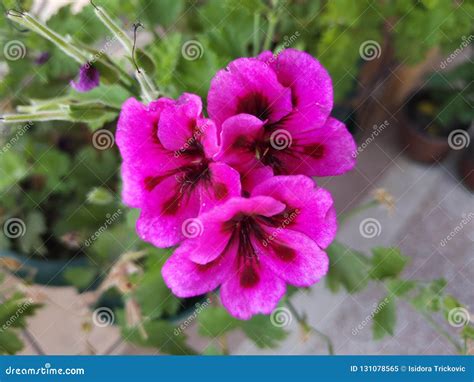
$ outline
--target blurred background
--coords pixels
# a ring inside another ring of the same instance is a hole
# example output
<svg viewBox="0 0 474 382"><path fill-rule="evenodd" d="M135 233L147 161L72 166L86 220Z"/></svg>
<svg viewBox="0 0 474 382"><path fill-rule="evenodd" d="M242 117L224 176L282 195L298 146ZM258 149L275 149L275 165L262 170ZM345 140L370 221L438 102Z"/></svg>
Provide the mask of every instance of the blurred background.
<svg viewBox="0 0 474 382"><path fill-rule="evenodd" d="M340 222L338 241L357 251L369 253L373 247L398 247L408 260L400 269L400 278L417 281L418 294L397 296L397 305L382 303L387 292L371 278L356 252L345 250L332 256L331 272L327 280L292 296L297 311L273 320L263 316L242 324L225 316L214 295L186 301L172 296L161 279L160 270L169 251L157 249L139 241L134 229L137 211L126 209L120 202L120 158L112 137L121 103L132 94L126 83L106 83L87 93L76 93L69 84L79 72L79 65L51 42L4 17L0 18L0 114L47 112L65 101L88 108L76 115L69 114L59 121L39 121L25 117L18 124L0 123L0 300L0 353L41 354L193 354L327 354L329 342L335 354L449 354L472 351L471 311L474 304L474 207L473 80L474 2L458 0L351 1L255 0L194 1L176 0L95 1L132 37L132 23L141 22L137 44L154 65L149 73L162 92L174 98L184 91L198 93L205 101L211 77L236 57L253 56L268 48L275 53L289 47L307 51L322 62L332 76L335 93L334 116L344 121L358 143L357 166L350 174L315 180L333 192ZM77 47L118 62L124 72L133 70L119 42L97 17L89 1L2 1L3 11L24 9ZM447 317L453 309L462 309L462 324ZM108 108L94 110L97 99Z"/></svg>

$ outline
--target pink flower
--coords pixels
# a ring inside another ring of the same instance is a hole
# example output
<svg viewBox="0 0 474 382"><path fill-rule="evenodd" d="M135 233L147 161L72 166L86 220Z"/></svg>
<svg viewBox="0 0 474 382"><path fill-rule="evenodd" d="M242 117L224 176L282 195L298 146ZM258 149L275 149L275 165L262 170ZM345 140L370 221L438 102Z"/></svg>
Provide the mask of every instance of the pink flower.
<svg viewBox="0 0 474 382"><path fill-rule="evenodd" d="M123 159L122 170L123 189L122 194L123 200L128 206L142 209L137 224L137 233L142 239L160 247L168 247L178 244L187 234L183 230L183 223L217 204L225 201L231 197L241 195L240 178L236 170L223 163L214 162L212 158L218 150L215 125L211 120L203 118L201 101L198 96L185 93L176 101L164 97L145 106L133 98L124 103L119 119L116 140Z"/></svg>
<svg viewBox="0 0 474 382"><path fill-rule="evenodd" d="M270 52L264 52L257 58L240 58L230 63L227 69L219 71L213 79L208 96L208 110L210 118L215 121L221 136L222 149L217 158L231 165L244 174L264 166L270 166L275 174L303 174L311 176L328 176L341 174L353 168L356 162L352 154L355 150L355 143L343 123L329 116L333 106L333 94L331 80L327 72L318 61L306 53L293 49L286 49L276 57Z"/></svg>
<svg viewBox="0 0 474 382"><path fill-rule="evenodd" d="M304 176L277 176L264 182L254 188L249 198L236 197L197 217L203 229L201 235L184 241L165 264L162 271L165 282L178 297L191 297L209 292L219 287L222 303L232 315L241 319L248 319L255 314L268 314L272 312L285 292L287 284L303 287L312 285L325 275L328 269L328 258L324 250L332 241L336 232L336 215L330 193L315 186L312 180Z"/></svg>

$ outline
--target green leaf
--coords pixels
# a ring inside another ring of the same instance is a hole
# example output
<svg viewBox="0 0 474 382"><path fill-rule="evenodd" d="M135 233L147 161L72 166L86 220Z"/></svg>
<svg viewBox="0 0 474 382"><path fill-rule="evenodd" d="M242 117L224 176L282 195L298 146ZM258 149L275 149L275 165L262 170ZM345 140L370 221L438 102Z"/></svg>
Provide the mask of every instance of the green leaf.
<svg viewBox="0 0 474 382"><path fill-rule="evenodd" d="M75 99L81 101L100 102L108 106L116 108L120 108L121 106L130 95L124 88L118 85L102 85L102 84L88 92L78 92L72 89L71 90L71 96Z"/></svg>
<svg viewBox="0 0 474 382"><path fill-rule="evenodd" d="M386 334L393 336L396 322L396 303L394 298L387 296L386 298L380 301L376 309L375 313L373 317L373 338L376 340L382 339Z"/></svg>
<svg viewBox="0 0 474 382"><path fill-rule="evenodd" d="M382 279L392 277L397 277L401 273L408 262L408 257L402 255L399 248L388 248L378 247L372 249L373 255L372 260L371 258L372 266L370 273L372 278L381 280Z"/></svg>
<svg viewBox="0 0 474 382"><path fill-rule="evenodd" d="M151 252L148 256L144 268L144 273L142 277L138 282L138 285L134 295L141 308L143 316L153 320L164 315L172 316L177 312L180 306L180 300L174 296L164 282L161 273L161 269L170 253L167 249L150 249Z"/></svg>
<svg viewBox="0 0 474 382"><path fill-rule="evenodd" d="M451 295L447 295L444 297L443 304L446 316L447 319L447 314L453 309L460 307L462 307L462 304L456 299Z"/></svg>
<svg viewBox="0 0 474 382"><path fill-rule="evenodd" d="M328 274L326 277L326 282L328 286L333 292L337 292L342 285L349 293L354 293L364 289L368 283L368 268L364 260L364 255L345 246L336 242L326 249L330 260L330 266Z"/></svg>
<svg viewBox="0 0 474 382"><path fill-rule="evenodd" d="M70 158L65 154L55 149L48 147L36 154L34 166L34 173L42 175L47 179L47 188L51 189L61 190L61 177L67 174L70 167Z"/></svg>
<svg viewBox="0 0 474 382"><path fill-rule="evenodd" d="M204 349L202 355L208 355L212 356L217 355L224 355L224 354L221 349L211 344Z"/></svg>
<svg viewBox="0 0 474 382"><path fill-rule="evenodd" d="M241 329L247 336L251 340L260 348L270 347L276 347L280 341L286 338L287 333L283 328L273 325L269 316L259 315L253 317L248 321L239 320L231 316L223 307L217 306L211 306L203 310L198 317L198 331L201 336L213 338L217 338L235 329Z"/></svg>
<svg viewBox="0 0 474 382"><path fill-rule="evenodd" d="M132 328L126 325L123 311L118 311L116 317L121 329L122 335L126 340L139 346L152 347L163 353L179 355L191 355L197 353L186 344L186 337L183 332L176 331L176 327L169 322L160 320L144 322L144 329L147 334L147 338L144 338L140 333L138 328Z"/></svg>
<svg viewBox="0 0 474 382"><path fill-rule="evenodd" d="M396 279L392 279L388 281L387 286L389 292L395 296L404 296L409 292L416 286L416 282L409 280Z"/></svg>
<svg viewBox="0 0 474 382"><path fill-rule="evenodd" d="M69 105L69 117L74 121L87 123L92 130L95 130L101 127L106 123L115 120L118 116L118 110L111 109L104 104L100 102L84 102L86 103L75 104Z"/></svg>
<svg viewBox="0 0 474 382"><path fill-rule="evenodd" d="M286 338L289 333L281 327L275 326L271 321L269 316L258 315L247 321L240 321L240 326L248 337L260 348L274 348L279 345L277 344Z"/></svg>
<svg viewBox="0 0 474 382"><path fill-rule="evenodd" d="M41 236L46 232L46 222L44 217L42 213L38 211L33 211L28 214L25 222L26 228L24 235L19 238L21 251L27 254L32 254L33 252L37 254L41 254L45 253L46 249L44 246L43 241Z"/></svg>
<svg viewBox="0 0 474 382"><path fill-rule="evenodd" d="M442 295L446 286L446 280L442 279L438 279L433 281L428 285L420 289L417 295L411 300L411 304L416 308L420 310L426 310L435 312L440 310L442 303L441 301Z"/></svg>
<svg viewBox="0 0 474 382"><path fill-rule="evenodd" d="M87 199L89 203L94 204L101 205L105 205L109 204L114 200L114 196L105 188L101 187L96 187L91 190L87 195Z"/></svg>
<svg viewBox="0 0 474 382"><path fill-rule="evenodd" d="M75 287L79 290L84 290L88 288L95 280L97 276L97 269L90 267L85 266L83 267L74 267L66 269L64 273L64 278L67 282Z"/></svg>
<svg viewBox="0 0 474 382"><path fill-rule="evenodd" d="M163 0L151 2L147 0L140 0L140 7L145 10L143 15L151 27L155 28L157 24L161 25L166 28L170 26L175 22L179 15L183 10L185 4L184 0Z"/></svg>
<svg viewBox="0 0 474 382"><path fill-rule="evenodd" d="M26 299L24 295L20 293L15 293L7 300L2 302L0 306L0 329L6 330L10 328L24 328L26 324L26 318L33 315L36 310L41 306L37 304L34 304L32 300Z"/></svg>
<svg viewBox="0 0 474 382"><path fill-rule="evenodd" d="M239 321L235 318L230 315L223 307L217 306L210 306L201 312L198 317L198 331L200 335L205 337L216 338L221 336L230 331L236 329L239 325Z"/></svg>
<svg viewBox="0 0 474 382"><path fill-rule="evenodd" d="M474 339L474 327L470 325L466 326L462 329L461 336L466 339Z"/></svg>
<svg viewBox="0 0 474 382"><path fill-rule="evenodd" d="M5 354L12 355L18 352L23 349L23 344L19 337L15 333L14 331L10 330L0 330L0 354Z"/></svg>
<svg viewBox="0 0 474 382"><path fill-rule="evenodd" d="M27 175L27 166L25 158L23 154L14 150L10 149L5 152L0 150L0 192L4 191L22 179ZM2 148L4 151L8 146L7 145Z"/></svg>

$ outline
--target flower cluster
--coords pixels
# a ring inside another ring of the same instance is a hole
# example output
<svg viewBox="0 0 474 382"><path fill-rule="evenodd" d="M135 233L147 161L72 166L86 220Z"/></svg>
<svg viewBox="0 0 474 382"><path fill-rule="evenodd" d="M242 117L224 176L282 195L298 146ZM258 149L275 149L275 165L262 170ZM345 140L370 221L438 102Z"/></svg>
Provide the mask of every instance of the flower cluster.
<svg viewBox="0 0 474 382"><path fill-rule="evenodd" d="M204 294L220 287L221 302L233 316L246 320L257 313L270 314L286 291L286 284L302 287L311 286L327 273L329 260L324 250L334 238L337 228L335 208L329 192L317 186L309 176L329 176L341 174L353 168L355 144L344 124L329 116L333 103L331 78L319 62L305 52L287 48L275 58L269 51L255 58L239 58L217 73L211 83L207 103L208 119L203 114L201 101L198 96L186 93L176 100L161 98L146 106L132 98L124 103L119 120L116 140L122 156L123 200L128 206L141 209L136 228L140 238L159 247L179 246L163 267L163 278L175 295L183 298Z"/></svg>

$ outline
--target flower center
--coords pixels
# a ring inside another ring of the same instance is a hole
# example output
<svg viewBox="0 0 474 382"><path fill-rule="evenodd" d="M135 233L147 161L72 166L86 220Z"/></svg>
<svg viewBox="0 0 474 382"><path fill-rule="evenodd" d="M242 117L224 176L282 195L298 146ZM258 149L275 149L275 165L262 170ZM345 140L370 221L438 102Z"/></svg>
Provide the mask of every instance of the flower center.
<svg viewBox="0 0 474 382"><path fill-rule="evenodd" d="M262 120L267 120L271 112L269 102L267 98L263 94L258 92L254 92L246 95L238 100L236 114L244 113L253 115Z"/></svg>

